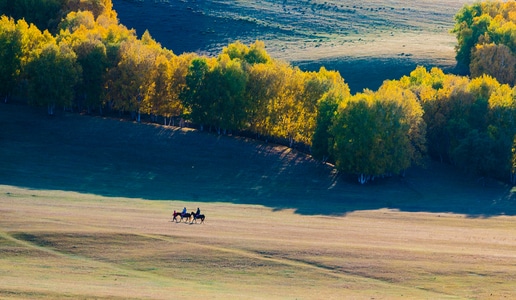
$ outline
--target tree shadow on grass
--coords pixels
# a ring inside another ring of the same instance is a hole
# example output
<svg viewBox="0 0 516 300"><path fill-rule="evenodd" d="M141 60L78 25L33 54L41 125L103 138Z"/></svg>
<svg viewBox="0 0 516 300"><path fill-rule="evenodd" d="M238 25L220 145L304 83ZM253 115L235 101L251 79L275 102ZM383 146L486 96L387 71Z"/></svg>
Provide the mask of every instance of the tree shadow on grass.
<svg viewBox="0 0 516 300"><path fill-rule="evenodd" d="M73 114L62 114L52 118L46 117L38 109L2 104L0 111L1 141L0 154L0 184L34 189L60 190L114 197L139 198L153 200L182 200L185 206L200 207L203 202L221 202L262 205L274 210L293 209L296 213L306 215L341 215L360 210L392 209L409 212L454 213L475 217L489 217L501 215L516 215L516 197L509 186L493 180L481 180L463 175L447 165L431 162L426 169L416 168L408 170L405 177L394 177L377 180L365 185L359 185L354 177L339 176L330 166L323 165L302 154L285 147L237 138L168 127Z"/></svg>

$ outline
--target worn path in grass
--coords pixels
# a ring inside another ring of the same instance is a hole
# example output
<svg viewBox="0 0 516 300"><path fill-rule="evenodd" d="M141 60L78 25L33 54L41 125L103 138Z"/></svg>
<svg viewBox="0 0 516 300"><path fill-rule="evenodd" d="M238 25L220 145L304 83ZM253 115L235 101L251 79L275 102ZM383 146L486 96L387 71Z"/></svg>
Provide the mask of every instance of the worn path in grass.
<svg viewBox="0 0 516 300"><path fill-rule="evenodd" d="M0 298L62 299L66 298L83 299L91 298L120 299L186 299L192 296L216 299L304 299L323 298L327 299L360 298L390 299L397 298L417 299L496 298L513 297L516 268L516 230L513 217L473 218L455 214L410 213L384 209L354 212L342 217L306 216L296 214L291 210L275 211L263 206L220 203L200 203L207 218L205 224L190 224L170 222L172 211L190 203L180 201L153 201L137 199L113 198L59 191L31 190L2 185L0 189Z"/></svg>

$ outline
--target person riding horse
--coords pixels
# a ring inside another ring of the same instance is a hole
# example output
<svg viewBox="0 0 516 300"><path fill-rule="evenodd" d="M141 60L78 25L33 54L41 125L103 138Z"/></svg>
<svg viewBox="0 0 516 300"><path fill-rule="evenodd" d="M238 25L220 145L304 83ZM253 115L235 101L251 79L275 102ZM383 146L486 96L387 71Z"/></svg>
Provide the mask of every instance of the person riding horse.
<svg viewBox="0 0 516 300"><path fill-rule="evenodd" d="M205 218L205 216L201 214L199 207L195 213L193 211L190 213L187 212L186 207L184 207L182 212L180 213L175 211L174 209L173 217L172 221L179 222L183 221L183 218L187 220L184 222L188 221L197 223L197 219L201 220L201 223L203 223ZM179 216L181 217L178 221L177 217Z"/></svg>
<svg viewBox="0 0 516 300"><path fill-rule="evenodd" d="M193 218L191 222L193 222L197 223L198 218L201 222L201 224L204 223L205 217L205 215L204 214L200 214L200 212L198 209L198 214L196 213L195 215L192 211L192 218Z"/></svg>

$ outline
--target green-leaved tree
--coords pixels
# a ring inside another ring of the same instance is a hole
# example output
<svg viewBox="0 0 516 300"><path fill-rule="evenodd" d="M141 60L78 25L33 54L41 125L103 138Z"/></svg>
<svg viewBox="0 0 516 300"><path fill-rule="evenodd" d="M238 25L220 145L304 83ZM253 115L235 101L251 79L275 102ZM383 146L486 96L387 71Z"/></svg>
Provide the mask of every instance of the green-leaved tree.
<svg viewBox="0 0 516 300"><path fill-rule="evenodd" d="M74 94L74 89L79 80L81 75L81 71L80 67L77 63L75 54L67 44L63 44L57 45L55 42L46 44L40 51L32 54L27 66L27 70L29 89L29 94L31 98L31 103L47 106L48 115L53 115L57 105L65 107L72 105Z"/></svg>

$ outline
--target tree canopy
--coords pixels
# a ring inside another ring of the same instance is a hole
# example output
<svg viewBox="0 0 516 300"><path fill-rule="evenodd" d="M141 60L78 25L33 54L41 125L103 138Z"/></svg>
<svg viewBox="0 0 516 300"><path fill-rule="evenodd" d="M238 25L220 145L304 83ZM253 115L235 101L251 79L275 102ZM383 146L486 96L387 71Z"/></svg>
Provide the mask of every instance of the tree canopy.
<svg viewBox="0 0 516 300"><path fill-rule="evenodd" d="M464 73L469 74L475 77L485 74L495 77L499 82L511 84L515 84L516 44L516 5L514 1L489 0L491 1L477 2L470 5L466 5L456 14L455 18L456 24L452 31L456 34L458 43L456 47L456 53L457 65Z"/></svg>
<svg viewBox="0 0 516 300"><path fill-rule="evenodd" d="M456 15L457 63L471 73L472 77L446 74L441 69L419 67L398 80L388 80L376 91L366 90L352 95L346 82L339 73L325 68L310 73L269 56L261 40L248 45L238 42L228 44L215 58L190 53L176 54L160 45L147 30L141 37L118 22L110 0L0 1L0 12L10 15L0 17L0 94L6 101L17 91L32 104L46 106L51 115L57 106L89 113L113 112L130 115L136 122L142 119L167 125L184 124L185 120L197 128L212 130L218 134L241 133L308 151L317 159L333 164L341 172L356 175L361 184L378 177L402 173L411 166L424 163L428 157L453 164L467 173L516 181L516 90L513 86L515 79L516 2L489 1L467 5ZM42 4L52 17L43 22L34 13Z"/></svg>

